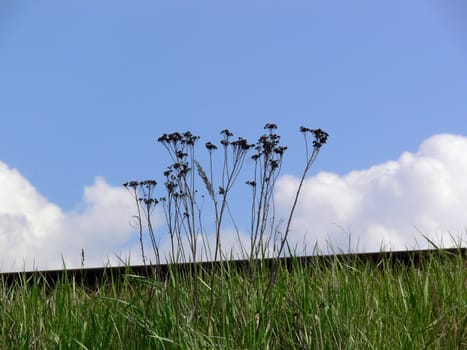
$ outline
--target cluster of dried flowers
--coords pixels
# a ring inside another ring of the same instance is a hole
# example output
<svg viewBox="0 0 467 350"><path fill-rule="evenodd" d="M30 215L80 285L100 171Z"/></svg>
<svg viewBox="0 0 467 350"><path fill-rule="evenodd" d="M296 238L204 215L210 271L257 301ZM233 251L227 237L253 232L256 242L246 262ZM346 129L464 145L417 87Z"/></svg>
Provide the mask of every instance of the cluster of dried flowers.
<svg viewBox="0 0 467 350"><path fill-rule="evenodd" d="M248 153L253 150L251 158L255 163L254 178L245 183L254 189L253 200L259 207L252 210L252 223L251 230L252 242L262 238L265 230L264 224L269 214L268 208L275 182L279 174L287 147L280 145L280 136L276 133L277 125L273 123L268 123L263 127L266 131L253 145L244 138L240 137L233 139L233 133L227 129L221 131L220 147L224 150L224 158L221 181L218 187L214 190L212 155L219 147L213 143L208 141L205 145L210 157L209 176L194 156L195 145L200 138L188 131L184 132L165 133L157 139L167 150L171 159L171 163L163 173L165 180L165 195L157 198L154 191L158 183L154 180L136 181L130 181L123 184L132 194L136 200L138 211L137 217L140 228L141 249L143 250L143 240L142 236L143 226L140 206L145 209L146 218L150 227L150 212L158 203L163 202L170 235L173 239L183 229L188 230L192 240L196 241L194 234L197 229L195 221L196 211L196 190L194 186L195 168L213 201L216 210L217 234L219 233L224 208L227 202L227 196L239 174ZM302 126L298 130L305 135L305 143L309 134L313 137L313 154L309 157L307 144L307 166L305 173L316 157L319 150L327 141L329 134L320 129L312 129ZM152 234L153 249L158 251L153 231ZM222 204L218 206L218 194Z"/></svg>

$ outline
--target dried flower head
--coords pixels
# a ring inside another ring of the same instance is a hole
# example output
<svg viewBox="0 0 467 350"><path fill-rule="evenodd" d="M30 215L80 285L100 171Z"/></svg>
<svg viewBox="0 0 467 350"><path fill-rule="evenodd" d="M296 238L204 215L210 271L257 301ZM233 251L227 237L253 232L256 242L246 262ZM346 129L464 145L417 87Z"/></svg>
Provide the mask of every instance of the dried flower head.
<svg viewBox="0 0 467 350"><path fill-rule="evenodd" d="M277 129L277 125L273 123L267 123L264 127L264 129L267 129L271 131Z"/></svg>
<svg viewBox="0 0 467 350"><path fill-rule="evenodd" d="M229 138L229 137L233 136L233 132L232 134L228 129L225 129L220 132L223 136L224 135L225 138Z"/></svg>
<svg viewBox="0 0 467 350"><path fill-rule="evenodd" d="M313 143L314 148L318 149L327 142L327 141L329 134L321 129L312 129L302 126L300 128L300 132L304 133L304 134L308 133L312 133L313 134L315 139Z"/></svg>
<svg viewBox="0 0 467 350"><path fill-rule="evenodd" d="M209 152L210 150L210 152L216 150L217 148L218 147L210 142L207 142L205 145Z"/></svg>

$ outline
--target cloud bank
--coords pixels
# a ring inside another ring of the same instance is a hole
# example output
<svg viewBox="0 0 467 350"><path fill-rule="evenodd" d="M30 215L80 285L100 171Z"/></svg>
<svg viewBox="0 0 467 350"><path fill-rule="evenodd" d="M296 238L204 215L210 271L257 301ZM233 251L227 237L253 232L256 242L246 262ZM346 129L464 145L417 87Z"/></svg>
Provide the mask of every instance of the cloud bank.
<svg viewBox="0 0 467 350"><path fill-rule="evenodd" d="M439 245L453 246L452 236L465 247L467 241L467 137L445 134L432 136L423 142L416 153L404 152L397 161L389 161L364 170L354 171L342 176L327 172L319 173L306 179L292 225L289 242L298 249L296 253L311 252L316 243L322 252L331 247L335 250L370 251L427 248L430 244L423 238L422 233ZM135 212L134 203L125 189L111 186L101 177L96 178L94 184L84 187L83 197L78 210L66 212L39 193L30 182L17 171L0 162L0 271L61 268L64 262L67 267L79 267L81 263L81 249L85 250L85 266L102 266L107 263L115 265L120 262L118 257L135 264L141 263L138 236L135 230L129 223ZM285 175L278 179L275 195L277 217L286 218L299 182L297 177ZM223 236L232 238L223 241L224 248L232 249L236 242L232 232ZM162 216L156 215L153 222L156 227L162 225ZM169 251L167 241L161 241L161 248L167 248L161 255L167 255ZM248 246L248 237L240 235L244 246Z"/></svg>
<svg viewBox="0 0 467 350"><path fill-rule="evenodd" d="M465 245L467 224L467 137L447 134L441 134L430 137L422 143L416 153L404 152L397 161L390 161L359 171L354 171L343 176L326 172L322 172L305 180L302 194L296 212L290 237L293 244L300 246L306 236L306 244L312 248L316 242L321 249L332 248L336 251L340 250L367 251L432 248L423 235L442 246L451 246L457 242ZM282 176L277 185L276 200L279 212L285 217L290 207L299 182L298 178L291 176Z"/></svg>

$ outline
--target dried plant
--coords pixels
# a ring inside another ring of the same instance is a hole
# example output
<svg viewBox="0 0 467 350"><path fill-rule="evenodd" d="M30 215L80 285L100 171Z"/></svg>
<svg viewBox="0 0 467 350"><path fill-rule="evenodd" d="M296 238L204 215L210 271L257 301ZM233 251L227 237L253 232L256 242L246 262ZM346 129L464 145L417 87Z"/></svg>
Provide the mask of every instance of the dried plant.
<svg viewBox="0 0 467 350"><path fill-rule="evenodd" d="M139 235L140 245L142 256L143 264L147 264L147 259L144 251L143 228L142 211L146 220L149 236L155 256L156 261L155 262L158 266L160 263L160 257L159 250L152 224L151 215L154 208L160 201L154 197L154 190L157 184L156 180L146 180L144 181L132 181L122 184L131 194L134 197L137 209L137 215L133 216L137 220Z"/></svg>
<svg viewBox="0 0 467 350"><path fill-rule="evenodd" d="M153 193L157 184L155 180L133 181L124 184L135 199L142 257L145 264L147 260L144 249L143 226L147 228L156 259L156 263L160 263L160 252L151 221L151 213L157 204L161 203L171 244L169 259L170 263L189 262L193 276L193 299L194 303L193 318L197 320L199 303L198 268L200 241L207 234L204 229L203 205L205 198L197 184L202 183L211 202L214 216L214 227L210 232L215 234L214 254L209 256L215 261L224 260L221 238L221 231L227 214L236 228L229 204L230 194L240 175L249 153L254 165L252 177L246 183L252 190L250 216L250 248L239 246L251 261L273 254L278 257L282 255L287 242L293 216L304 180L320 149L327 142L328 134L320 129L299 128L305 137L306 163L285 228L284 235L280 235L274 209L274 189L282 167L287 147L280 145L280 136L276 133L277 124L267 123L264 128L266 132L253 145L241 137L234 138L232 132L227 129L220 131L221 138L219 147L210 141L205 144L209 159L209 167L203 167L195 151L199 138L188 131L183 133L177 132L162 135L158 140L168 152L171 162L164 172L164 193L158 200ZM215 167L214 154L218 148L222 150L220 167ZM315 136L312 142L313 150L309 155L309 135ZM214 291L215 278L211 277L210 290ZM214 304L214 295L212 291L210 303L212 312ZM188 242L189 252L185 251L184 241ZM143 225L142 212L147 224ZM220 170L220 175L215 176L216 170ZM205 245L203 249L209 249L209 245ZM241 233L236 229L239 238ZM272 240L277 243L271 244Z"/></svg>

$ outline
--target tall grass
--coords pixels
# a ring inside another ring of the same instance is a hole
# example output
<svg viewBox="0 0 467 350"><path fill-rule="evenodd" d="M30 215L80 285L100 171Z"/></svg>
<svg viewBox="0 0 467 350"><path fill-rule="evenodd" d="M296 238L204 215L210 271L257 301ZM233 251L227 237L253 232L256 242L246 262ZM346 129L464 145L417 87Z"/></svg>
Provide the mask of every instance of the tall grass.
<svg viewBox="0 0 467 350"><path fill-rule="evenodd" d="M345 349L465 349L467 345L467 285L465 256L439 253L428 256L421 264L407 266L384 260L378 264L342 258L306 266L300 265L297 260L291 270L279 264L276 271L276 282L270 293L264 294L270 282L270 269L258 262L257 273L253 282L248 274L227 262L210 271L200 270L198 276L198 316L194 317L193 274L181 274L174 268L165 281L131 275L131 268L123 278L110 276L94 291L63 277L54 287L46 285L44 278L37 276L29 281L23 279L13 286L1 285L0 290L0 349L58 349L63 348L86 349ZM210 281L217 279L216 288L212 291ZM210 313L212 299L215 307Z"/></svg>

